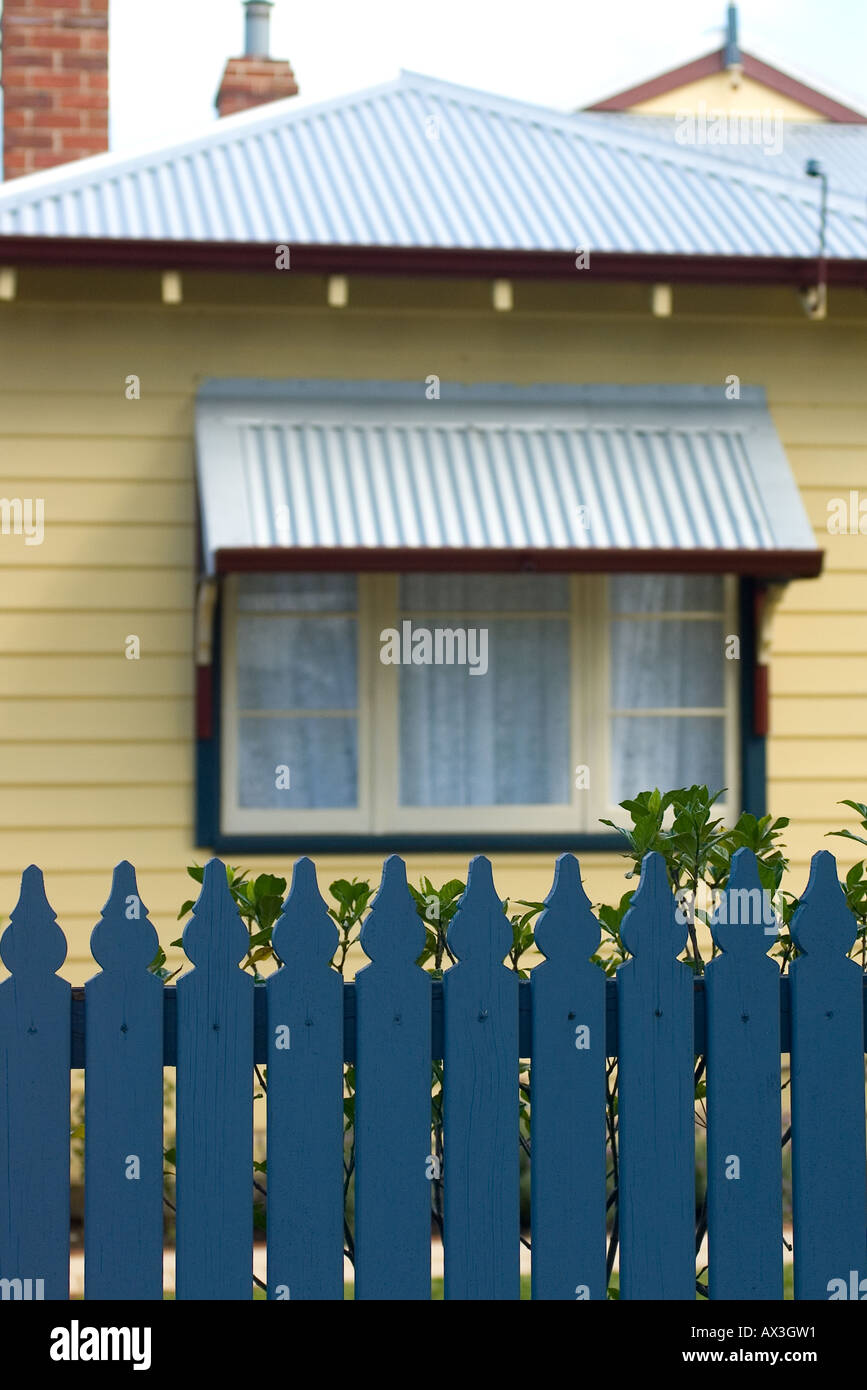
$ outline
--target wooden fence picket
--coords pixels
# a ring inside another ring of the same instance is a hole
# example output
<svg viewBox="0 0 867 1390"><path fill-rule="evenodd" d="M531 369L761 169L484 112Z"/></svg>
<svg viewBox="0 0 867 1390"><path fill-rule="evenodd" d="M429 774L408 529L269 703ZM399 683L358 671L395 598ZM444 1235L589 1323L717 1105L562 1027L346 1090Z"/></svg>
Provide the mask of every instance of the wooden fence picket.
<svg viewBox="0 0 867 1390"><path fill-rule="evenodd" d="M605 994L606 977L602 969L587 958L599 947L600 929L582 885L578 861L569 853L557 859L554 883L536 927L535 943L547 960L532 970L531 1169L532 1291L533 1299L606 1299L606 1271Z"/></svg>
<svg viewBox="0 0 867 1390"><path fill-rule="evenodd" d="M431 1291L431 1183L438 1160L431 1152L431 976L415 964L425 945L425 930L407 886L405 864L394 854L385 861L381 885L361 933L361 946L373 962L356 973L355 1214L355 1299L429 1300Z"/></svg>
<svg viewBox="0 0 867 1390"><path fill-rule="evenodd" d="M158 945L130 863L119 863L90 946L100 969L79 992L58 976L67 948L37 867L27 868L0 950L11 977L0 983L0 1300L69 1298L70 1068L85 1068L85 1298L148 1301L162 1297L163 1068L177 1067L176 1292L178 1299L247 1300L253 1295L253 1086L267 1090L268 1298L343 1300L345 1242L353 1243L357 1299L426 1301L430 1296L431 1181L439 1172L431 1148L431 1061L444 1059L444 1296L450 1300L510 1300L520 1298L519 1058L530 1059L532 1297L543 1301L606 1298L606 1066L617 1057L619 1289L622 1300L693 1300L696 1292L695 1047L706 1059L708 1283L712 1300L774 1301L783 1295L780 1055L790 1048L795 1298L828 1300L867 1298L865 970L847 955L857 933L831 854L818 852L790 931L799 953L785 976L767 954L771 940L755 854L741 849L710 926L720 953L700 979L679 959L687 933L661 854L648 853L620 933L630 957L610 980L594 960L600 933L574 856L561 854L535 935L543 960L524 981L504 962L513 937L485 857L475 857L447 939L452 964L440 982L416 964L425 935L399 856L389 856L360 940L371 961L347 984L332 964L339 937L308 858L300 858L272 940L279 968L256 986L248 971L250 943L219 860L211 859L182 942L193 967L171 988L148 970ZM348 1115L355 1125L355 1226L344 1220ZM355 1067L355 1100L344 1094L344 1063Z"/></svg>
<svg viewBox="0 0 867 1390"><path fill-rule="evenodd" d="M693 972L676 958L686 942L686 923L680 924L663 856L650 852L643 858L639 886L621 925L622 940L633 958L617 970L618 1012L620 1292L622 1299L694 1300L695 1294L694 1105L694 1053Z"/></svg>
<svg viewBox="0 0 867 1390"><path fill-rule="evenodd" d="M161 1300L163 1288L163 983L147 969L157 952L158 938L140 898L133 866L125 860L115 867L110 895L91 937L91 952L102 969L86 985L85 1254L85 1295L86 1299Z"/></svg>
<svg viewBox="0 0 867 1390"><path fill-rule="evenodd" d="M780 1022L780 969L766 953L773 941L764 928L773 924L773 913L766 914L755 855L744 847L733 855L729 884L711 924L714 939L725 953L708 964L705 973L707 1097L707 1202L710 1299L774 1300L783 1298Z"/></svg>
<svg viewBox="0 0 867 1390"><path fill-rule="evenodd" d="M808 883L791 923L791 935L801 954L790 966L794 1289L796 1299L862 1298L867 1292L867 1202L865 1198L865 1111L863 970L845 955L856 939L856 924L837 879L836 859L828 851L813 855Z"/></svg>
<svg viewBox="0 0 867 1390"><path fill-rule="evenodd" d="M272 934L273 947L283 966L268 979L268 1134L268 1295L270 1299L343 1299L343 980L329 964L338 944L338 931L319 892L314 864L306 856L295 863L290 893Z"/></svg>
<svg viewBox="0 0 867 1390"><path fill-rule="evenodd" d="M470 863L467 885L448 932L448 945L459 962L444 973L444 1295L446 1299L517 1300L520 1295L518 1089L518 974L502 965L513 936L494 887L490 861L478 855Z"/></svg>
<svg viewBox="0 0 867 1390"><path fill-rule="evenodd" d="M224 863L212 858L205 867L201 892L183 934L183 948L195 968L181 977L177 985L177 1156L176 1295L178 1299L241 1300L252 1298L252 1177L253 979L237 966L247 953L248 937L229 891Z"/></svg>
<svg viewBox="0 0 867 1390"><path fill-rule="evenodd" d="M71 987L56 974L66 958L67 944L46 897L41 869L31 865L23 874L19 899L0 942L0 956L12 975L0 985L0 1265L0 1279L22 1282L21 1298L69 1299Z"/></svg>

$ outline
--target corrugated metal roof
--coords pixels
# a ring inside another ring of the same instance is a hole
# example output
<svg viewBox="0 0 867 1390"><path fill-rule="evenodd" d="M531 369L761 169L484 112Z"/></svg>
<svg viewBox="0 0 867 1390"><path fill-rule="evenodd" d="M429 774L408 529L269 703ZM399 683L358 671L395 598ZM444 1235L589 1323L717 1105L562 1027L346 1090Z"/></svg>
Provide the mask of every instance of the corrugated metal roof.
<svg viewBox="0 0 867 1390"><path fill-rule="evenodd" d="M759 153L737 162L727 146L685 145L591 113L564 114L406 73L397 81L324 103L304 104L296 97L224 119L198 139L132 158L108 155L16 180L0 190L0 234L18 235L507 250L570 251L577 247L623 253L812 257L818 249L818 182ZM867 220L861 186L845 194L832 187L827 244L830 257L867 258ZM862 149L867 127L859 127Z"/></svg>
<svg viewBox="0 0 867 1390"><path fill-rule="evenodd" d="M813 535L761 390L744 387L738 403L725 402L719 387L454 386L433 402L416 383L296 381L278 382L212 381L200 389L197 412L197 450L204 543L209 571L217 569L216 552L265 548L571 550L791 550L816 550Z"/></svg>
<svg viewBox="0 0 867 1390"><path fill-rule="evenodd" d="M714 159L729 165L745 165L763 173L771 172L801 183L804 179L804 167L808 159L818 159L829 178L829 186L834 194L860 201L863 208L867 194L867 125L814 122L786 122L781 126L779 144L775 147L773 127L769 124L765 128L767 139L764 145L761 140L741 142L741 125L726 127L726 141L707 148ZM611 127L614 123L625 132L644 139L655 139L662 148L669 148L676 140L678 129L684 125L680 117L669 115L638 115L626 112L581 112L582 119ZM748 134L752 129L752 120L744 128ZM775 150L771 155L764 151L770 148Z"/></svg>

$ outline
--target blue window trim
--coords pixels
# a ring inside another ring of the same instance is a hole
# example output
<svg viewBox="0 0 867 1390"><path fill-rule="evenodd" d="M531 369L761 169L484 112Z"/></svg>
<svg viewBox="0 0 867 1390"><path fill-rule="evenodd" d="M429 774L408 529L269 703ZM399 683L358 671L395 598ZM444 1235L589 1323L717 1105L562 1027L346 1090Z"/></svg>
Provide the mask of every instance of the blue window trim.
<svg viewBox="0 0 867 1390"><path fill-rule="evenodd" d="M759 654L756 609L757 600L765 586L753 579L742 579L739 588L739 618L741 663L740 676L740 738L741 808L759 818L767 813L767 739L755 732L756 702L756 668Z"/></svg>
<svg viewBox="0 0 867 1390"><path fill-rule="evenodd" d="M197 726L195 783L196 789L195 822L196 845L216 850L221 839L219 827L220 821L221 770L220 759L222 712L221 702L222 638L223 591L219 586L212 617L213 629L212 660L209 672L211 721L209 737L202 737ZM198 722L199 712L197 708L196 717Z"/></svg>
<svg viewBox="0 0 867 1390"><path fill-rule="evenodd" d="M222 613L223 595L220 591L214 613L214 636L211 672L211 735L196 739L196 846L217 852L252 855L322 853L374 853L380 857L392 852L427 851L437 853L462 852L612 852L622 848L622 838L612 833L577 833L559 832L524 834L407 834L399 832L386 836L342 834L254 835L222 834L220 830ZM755 733L755 670L757 657L756 600L762 586L757 580L741 579L739 589L740 665L740 760L742 809L758 817L766 813L767 793L766 738Z"/></svg>

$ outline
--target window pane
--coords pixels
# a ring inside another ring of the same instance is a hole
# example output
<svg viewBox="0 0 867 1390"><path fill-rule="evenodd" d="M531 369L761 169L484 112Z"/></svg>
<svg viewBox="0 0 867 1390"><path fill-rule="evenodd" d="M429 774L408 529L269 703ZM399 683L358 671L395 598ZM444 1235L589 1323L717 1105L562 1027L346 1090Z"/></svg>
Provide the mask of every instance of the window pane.
<svg viewBox="0 0 867 1390"><path fill-rule="evenodd" d="M319 611L345 612L357 610L357 579L355 575L338 573L308 574L244 574L238 576L238 609L242 612L296 612Z"/></svg>
<svg viewBox="0 0 867 1390"><path fill-rule="evenodd" d="M564 620L528 621L501 619L488 622L488 668L486 674L470 675L470 666L424 665L393 668L400 683L400 803L409 806L564 804L570 799L569 739L569 623ZM443 620L441 626L460 627L459 622Z"/></svg>
<svg viewBox="0 0 867 1390"><path fill-rule="evenodd" d="M690 612L701 611L724 612L723 576L677 575L649 575L627 574L609 577L609 605L611 613L666 612Z"/></svg>
<svg viewBox="0 0 867 1390"><path fill-rule="evenodd" d="M357 705L357 621L352 618L313 617L261 617L239 616L237 632L238 696L240 709L294 710L299 709L355 709Z"/></svg>
<svg viewBox="0 0 867 1390"><path fill-rule="evenodd" d="M724 625L722 621L686 620L657 621L620 619L611 623L611 704L613 709L708 707L722 707L724 703Z"/></svg>
<svg viewBox="0 0 867 1390"><path fill-rule="evenodd" d="M611 721L611 802L617 803L655 786L663 790L706 783L713 793L724 786L724 721L722 716L615 717Z"/></svg>
<svg viewBox="0 0 867 1390"><path fill-rule="evenodd" d="M554 575L464 574L412 574L400 576L399 603L403 610L476 611L556 611L565 612L569 610L569 581L567 576Z"/></svg>
<svg viewBox="0 0 867 1390"><path fill-rule="evenodd" d="M245 717L240 719L239 770L239 805L243 808L295 809L353 807L357 804L357 719L313 716L298 718ZM277 787L277 766L289 767L289 787Z"/></svg>

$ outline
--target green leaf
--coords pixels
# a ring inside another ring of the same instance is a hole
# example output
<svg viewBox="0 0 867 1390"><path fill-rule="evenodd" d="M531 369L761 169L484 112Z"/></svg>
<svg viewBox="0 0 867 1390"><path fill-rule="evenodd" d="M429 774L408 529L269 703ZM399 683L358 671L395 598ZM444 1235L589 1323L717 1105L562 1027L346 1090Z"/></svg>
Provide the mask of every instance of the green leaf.
<svg viewBox="0 0 867 1390"><path fill-rule="evenodd" d="M850 839L864 845L867 845L867 839L854 833L847 829L840 830L826 833L830 836L836 836Z"/></svg>
<svg viewBox="0 0 867 1390"><path fill-rule="evenodd" d="M159 974L166 962L166 956L162 947L159 947L155 956L148 967L149 973Z"/></svg>
<svg viewBox="0 0 867 1390"><path fill-rule="evenodd" d="M278 897L282 899L286 889L287 880L270 874L260 874L252 885L254 900L269 897Z"/></svg>
<svg viewBox="0 0 867 1390"><path fill-rule="evenodd" d="M449 881L439 890L439 895L442 902L451 902L456 898L461 896L465 890L465 883L461 880L456 878Z"/></svg>

